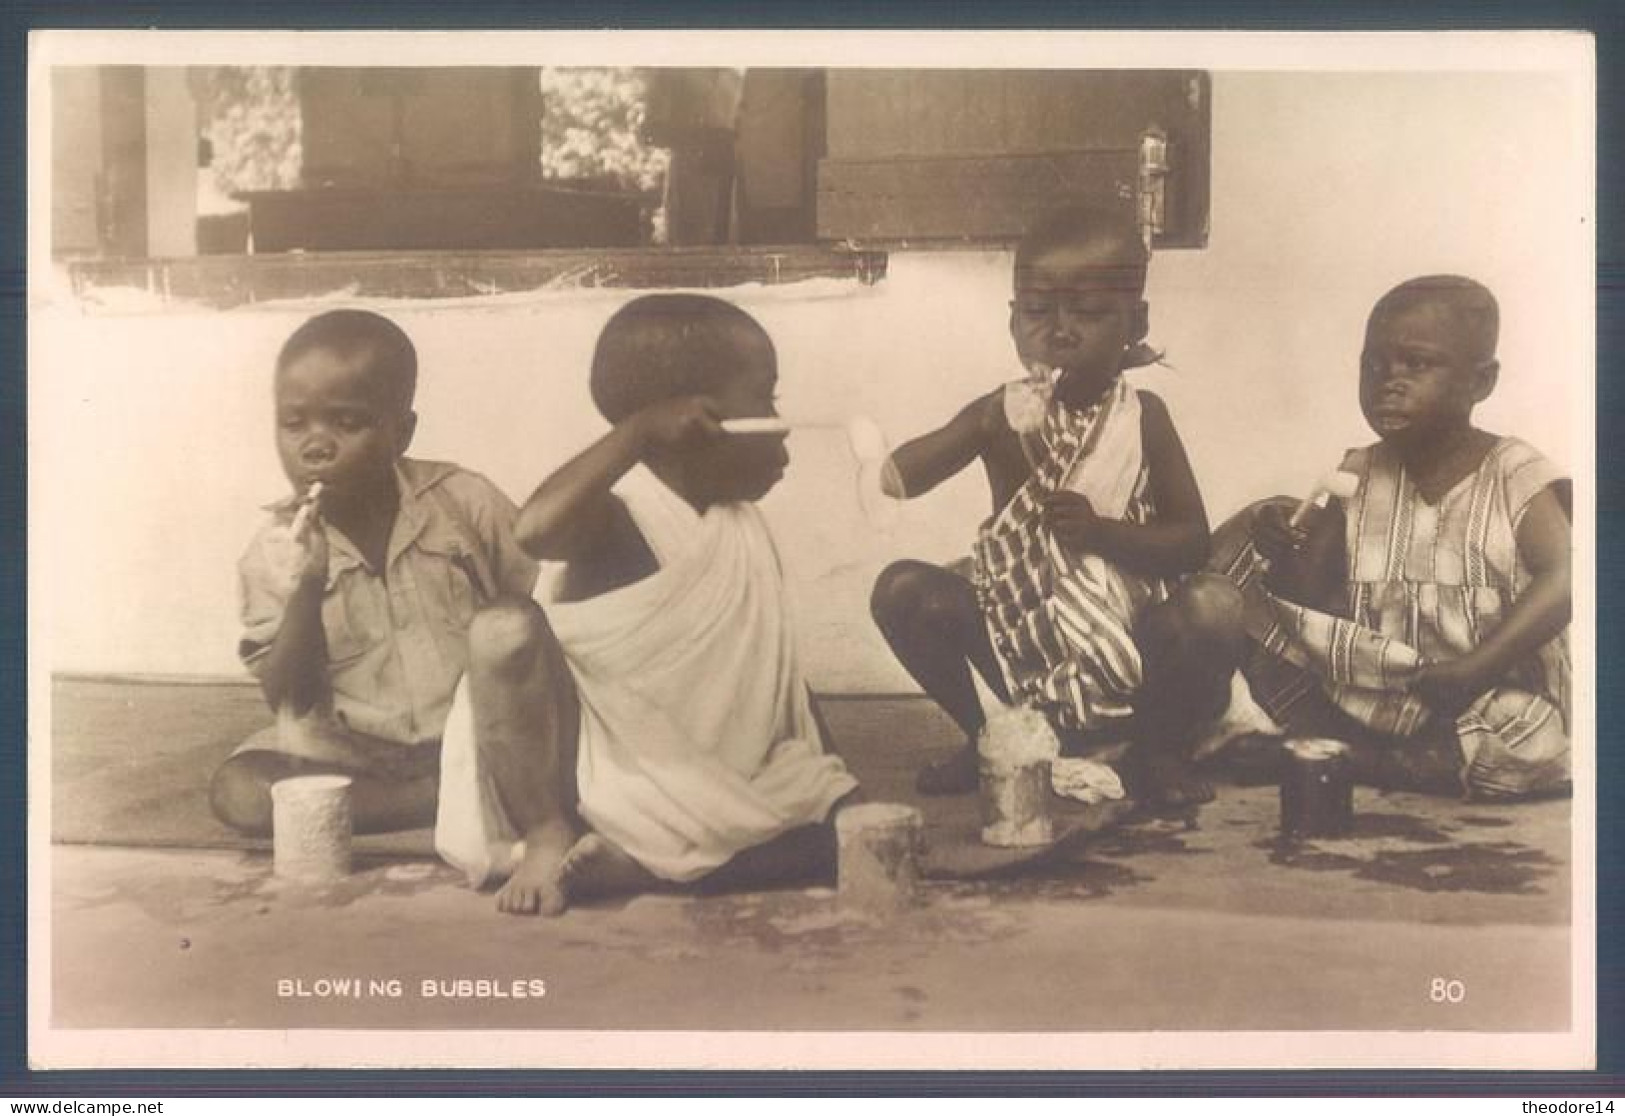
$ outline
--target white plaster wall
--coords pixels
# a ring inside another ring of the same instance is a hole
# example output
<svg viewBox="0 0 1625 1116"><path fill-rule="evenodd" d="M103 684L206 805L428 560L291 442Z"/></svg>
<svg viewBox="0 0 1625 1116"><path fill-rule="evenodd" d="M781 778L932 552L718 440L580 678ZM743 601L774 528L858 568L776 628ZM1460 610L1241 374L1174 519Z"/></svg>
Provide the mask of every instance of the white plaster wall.
<svg viewBox="0 0 1625 1116"><path fill-rule="evenodd" d="M1481 278L1502 299L1504 382L1479 416L1488 428L1521 433L1569 466L1590 470L1588 443L1571 416L1589 397L1588 274L1582 252L1586 144L1566 87L1538 74L1310 75L1215 74L1212 232L1207 250L1159 254L1151 274L1152 337L1175 367L1135 374L1167 399L1192 457L1214 522L1256 495L1301 491L1348 446L1371 440L1355 405L1354 374L1366 310L1382 290L1411 275L1449 270ZM271 446L269 371L280 340L312 310L347 299L231 311L38 303L31 319L31 528L37 662L51 670L235 674L234 559L256 525L258 506L284 489ZM759 316L780 348L783 410L817 418L869 413L897 440L945 419L970 396L1016 373L1005 328L1009 260L1001 252L897 253L878 287L830 281L722 292ZM599 326L631 292L542 292L477 301L370 303L396 317L420 347L419 456L453 458L490 476L517 499L602 427L587 398L585 372ZM777 529L802 614L810 676L820 689L889 690L908 687L867 620L867 589L884 562L904 554L940 560L964 554L987 501L979 476L966 475L914 504L885 532L866 523L852 494L854 476L839 432L797 433L789 476L764 504Z"/></svg>

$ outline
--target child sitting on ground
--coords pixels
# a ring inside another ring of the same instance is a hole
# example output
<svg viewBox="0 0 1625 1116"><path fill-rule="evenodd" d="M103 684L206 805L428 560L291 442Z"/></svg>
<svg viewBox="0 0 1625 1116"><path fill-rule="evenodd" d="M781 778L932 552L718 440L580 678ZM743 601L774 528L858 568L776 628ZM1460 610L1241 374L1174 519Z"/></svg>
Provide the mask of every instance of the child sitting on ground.
<svg viewBox="0 0 1625 1116"><path fill-rule="evenodd" d="M1380 441L1348 453L1341 468L1359 480L1354 495L1293 526L1279 501L1251 508L1222 527L1214 565L1231 573L1248 594L1247 628L1255 649L1244 669L1263 707L1296 734L1333 736L1354 744L1360 775L1388 786L1511 798L1564 789L1569 784L1569 665L1565 634L1571 610L1569 522L1571 489L1556 466L1527 444L1475 428L1471 412L1497 385L1499 311L1493 295L1476 281L1454 276L1429 276L1402 283L1379 299L1368 320L1359 378L1359 406Z"/></svg>
<svg viewBox="0 0 1625 1116"><path fill-rule="evenodd" d="M975 743L985 720L971 672L974 668L998 697L1042 710L1070 750L1104 741L1132 741L1126 773L1136 797L1168 807L1206 801L1213 792L1186 764L1200 727L1226 710L1242 645L1239 594L1220 577L1193 575L1208 556L1208 527L1202 500L1178 434L1161 399L1125 383L1124 367L1147 362L1146 248L1127 215L1071 208L1041 221L1016 249L1009 329L1028 378L977 398L944 427L901 446L891 457L900 496L921 495L980 458L990 485L994 515L980 528L970 572L900 560L881 573L872 595L872 615L901 663L965 733L965 744L951 759L923 768L916 783L923 794L965 793L977 785Z"/></svg>
<svg viewBox="0 0 1625 1116"><path fill-rule="evenodd" d="M244 631L239 650L279 721L242 744L214 775L210 798L220 820L248 834L270 832L270 784L297 773L342 773L353 777L353 824L362 833L427 826L434 816L440 736L453 693L466 661L467 627L478 606L503 594L530 592L537 570L513 540L514 505L486 479L453 465L405 458L415 427L416 351L403 330L371 311L339 310L312 317L288 338L275 363L274 390L277 452L294 494L269 508L271 514L239 565Z"/></svg>
<svg viewBox="0 0 1625 1116"><path fill-rule="evenodd" d="M705 880L709 885L780 881L833 868L832 813L857 786L838 757L824 753L799 668L779 561L757 501L780 480L788 461L783 434L729 434L724 419L773 417L777 366L772 342L750 315L718 299L691 295L651 295L634 300L612 316L598 340L591 368L592 398L613 429L542 482L520 513L518 536L527 553L564 564L545 610L530 599L506 601L475 617L468 677L448 724L436 847L477 886L507 876L496 903L503 912L557 914L578 898Z"/></svg>

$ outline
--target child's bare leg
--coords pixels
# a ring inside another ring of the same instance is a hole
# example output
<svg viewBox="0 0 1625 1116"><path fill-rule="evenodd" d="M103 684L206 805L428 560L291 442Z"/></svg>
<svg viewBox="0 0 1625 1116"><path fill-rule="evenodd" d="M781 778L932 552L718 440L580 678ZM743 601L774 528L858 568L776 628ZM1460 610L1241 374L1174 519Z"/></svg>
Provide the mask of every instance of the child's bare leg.
<svg viewBox="0 0 1625 1116"><path fill-rule="evenodd" d="M529 600L500 601L477 614L470 625L468 679L477 746L482 764L489 772L507 816L525 840L525 855L497 896L497 908L508 913L561 914L570 901L563 863L582 833L575 775L580 713L578 696L562 650L541 609Z"/></svg>
<svg viewBox="0 0 1625 1116"><path fill-rule="evenodd" d="M218 819L245 835L267 837L272 834L271 784L297 775L338 774L351 778L351 812L356 833L394 832L433 825L437 802L438 778L431 774L408 779L392 779L272 751L252 751L230 757L214 775L210 789L211 805Z"/></svg>
<svg viewBox="0 0 1625 1116"><path fill-rule="evenodd" d="M1199 727L1221 715L1229 703L1232 676L1240 664L1246 647L1241 593L1230 581L1216 574L1198 574L1180 585L1168 599L1144 610L1135 625L1135 639L1142 656L1143 682L1135 700L1132 734L1135 746L1132 767L1139 783L1136 793L1158 806L1190 806L1211 800L1214 788L1194 770L1189 760Z"/></svg>
<svg viewBox="0 0 1625 1116"><path fill-rule="evenodd" d="M210 805L216 817L226 825L249 836L270 836L272 829L272 806L269 789L273 783L292 774L290 758L275 752L244 752L229 758L215 772L210 785Z"/></svg>
<svg viewBox="0 0 1625 1116"><path fill-rule="evenodd" d="M920 774L917 789L926 794L968 793L976 788L975 740L986 723L971 671L973 667L998 697L1009 700L973 587L966 579L949 570L918 561L904 559L887 567L878 578L871 597L871 612L886 641L907 671L953 720L965 735L965 745L952 759L926 767Z"/></svg>

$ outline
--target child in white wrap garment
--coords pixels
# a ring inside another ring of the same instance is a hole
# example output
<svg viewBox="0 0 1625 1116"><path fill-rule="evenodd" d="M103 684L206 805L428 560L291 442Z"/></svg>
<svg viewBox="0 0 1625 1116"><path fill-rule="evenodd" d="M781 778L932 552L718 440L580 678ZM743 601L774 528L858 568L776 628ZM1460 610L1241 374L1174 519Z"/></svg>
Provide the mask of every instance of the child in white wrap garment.
<svg viewBox="0 0 1625 1116"><path fill-rule="evenodd" d="M788 461L783 434L729 434L720 425L727 419L773 417L777 367L772 341L749 315L722 300L696 295L652 295L633 300L611 317L598 340L591 372L591 394L613 429L541 483L519 514L516 537L530 556L564 563L548 601L505 601L477 615L470 630L470 666L447 724L436 839L439 852L478 885L507 877L496 898L499 909L513 913L560 914L576 898L700 881L769 882L825 873L833 866L832 814L857 786L840 759L823 751L798 666L778 555L756 501L780 480Z"/></svg>

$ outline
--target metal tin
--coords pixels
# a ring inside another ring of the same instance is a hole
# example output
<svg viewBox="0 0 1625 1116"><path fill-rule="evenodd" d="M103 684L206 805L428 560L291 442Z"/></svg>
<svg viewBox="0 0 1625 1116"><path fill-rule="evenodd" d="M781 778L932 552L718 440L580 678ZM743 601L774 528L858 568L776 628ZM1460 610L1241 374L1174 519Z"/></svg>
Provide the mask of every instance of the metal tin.
<svg viewBox="0 0 1625 1116"><path fill-rule="evenodd" d="M1289 740L1285 745L1281 779L1281 830L1285 835L1298 837L1346 835L1353 827L1353 787L1350 750L1346 744L1326 739Z"/></svg>
<svg viewBox="0 0 1625 1116"><path fill-rule="evenodd" d="M1051 763L1045 760L1016 764L991 762L984 756L980 763L980 791L983 826L980 837L985 844L1003 847L1016 847L1046 845L1054 841L1054 833L1049 811L1051 795Z"/></svg>

